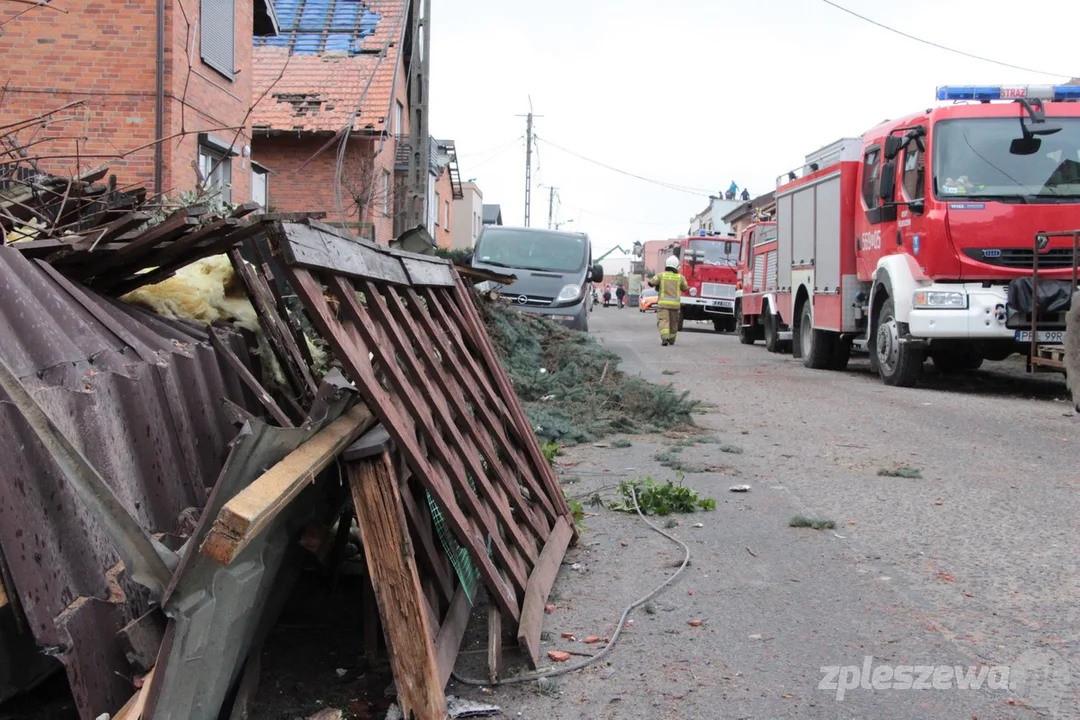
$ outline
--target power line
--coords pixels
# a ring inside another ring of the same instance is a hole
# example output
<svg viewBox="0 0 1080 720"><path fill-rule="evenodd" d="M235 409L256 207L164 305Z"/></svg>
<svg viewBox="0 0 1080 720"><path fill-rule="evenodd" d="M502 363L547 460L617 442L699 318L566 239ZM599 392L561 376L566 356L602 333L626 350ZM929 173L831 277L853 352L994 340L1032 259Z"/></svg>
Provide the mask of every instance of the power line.
<svg viewBox="0 0 1080 720"><path fill-rule="evenodd" d="M636 225L653 226L666 226L681 225L680 221L659 222L653 221L645 221L633 220L615 216L599 213L583 208L578 207L581 213L598 217L617 222Z"/></svg>
<svg viewBox="0 0 1080 720"><path fill-rule="evenodd" d="M512 147L515 142L522 140L525 136L521 136L510 144L505 146L498 152L482 160L475 164L469 166L471 172L492 160L503 155Z"/></svg>
<svg viewBox="0 0 1080 720"><path fill-rule="evenodd" d="M831 0L821 0L826 4L873 25L911 40L949 52L970 58L1009 68L1042 75L1072 78L1073 74L1048 72L1020 66L977 55L942 45L904 32L862 15L839 5Z"/></svg>
<svg viewBox="0 0 1080 720"><path fill-rule="evenodd" d="M493 147L486 149L488 150L467 153L463 153L458 155L459 158L468 157L474 157L488 154L490 152L497 151L501 151L519 140L523 139L523 134L506 143Z"/></svg>
<svg viewBox="0 0 1080 720"><path fill-rule="evenodd" d="M545 143L556 149L585 161L626 176L674 190L704 197L709 197L711 193L705 190L678 185L646 177L620 169L587 157L558 145L546 139L535 136L536 141Z"/></svg>

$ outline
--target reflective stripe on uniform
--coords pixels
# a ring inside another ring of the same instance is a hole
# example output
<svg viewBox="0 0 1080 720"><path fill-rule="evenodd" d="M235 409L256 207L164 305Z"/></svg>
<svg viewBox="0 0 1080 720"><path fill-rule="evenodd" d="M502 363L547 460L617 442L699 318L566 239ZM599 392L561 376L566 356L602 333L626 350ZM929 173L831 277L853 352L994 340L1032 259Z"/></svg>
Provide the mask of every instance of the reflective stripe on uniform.
<svg viewBox="0 0 1080 720"><path fill-rule="evenodd" d="M659 298L658 305L662 307L673 308L677 308L681 307L681 289L682 277L679 273L665 272L659 276L658 291Z"/></svg>

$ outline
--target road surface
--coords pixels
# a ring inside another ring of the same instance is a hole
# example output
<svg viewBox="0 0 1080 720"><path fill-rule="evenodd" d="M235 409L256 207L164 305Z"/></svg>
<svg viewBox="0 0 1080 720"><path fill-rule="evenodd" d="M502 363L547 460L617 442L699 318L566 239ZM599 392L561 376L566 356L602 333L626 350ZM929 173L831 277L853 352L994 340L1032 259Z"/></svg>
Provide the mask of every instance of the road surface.
<svg viewBox="0 0 1080 720"><path fill-rule="evenodd" d="M680 457L709 469L685 475L684 483L720 503L715 511L679 516L670 532L689 545L693 562L662 594L630 615L634 622L602 662L549 683L502 686L485 695L451 681L449 692L497 703L513 718L1080 718L1080 635L1077 518L1080 513L1080 427L1059 376L1027 377L1016 363L987 363L986 369L955 378L936 376L931 365L922 388L886 388L858 357L847 372L809 371L798 361L706 330L681 332L676 347L660 347L653 314L598 308L591 318L593 335L623 358L623 369L688 391L710 407L696 422L743 453L724 453L712 442L686 449ZM580 543L568 553L555 587L555 611L546 616L544 649L596 654L598 646L579 642L588 635L610 636L624 607L675 572L684 552L634 516L589 506ZM572 495L613 500L617 481L639 477L676 479L654 456L672 446L675 436L628 436L632 447L572 447L560 459L560 474ZM483 669L482 637L469 639L458 670L479 677ZM814 531L787 526L795 514L836 521L836 529ZM919 471L919 478L882 477L877 472L906 466ZM960 689L957 670L978 688ZM746 494L729 493L730 485L751 485Z"/></svg>

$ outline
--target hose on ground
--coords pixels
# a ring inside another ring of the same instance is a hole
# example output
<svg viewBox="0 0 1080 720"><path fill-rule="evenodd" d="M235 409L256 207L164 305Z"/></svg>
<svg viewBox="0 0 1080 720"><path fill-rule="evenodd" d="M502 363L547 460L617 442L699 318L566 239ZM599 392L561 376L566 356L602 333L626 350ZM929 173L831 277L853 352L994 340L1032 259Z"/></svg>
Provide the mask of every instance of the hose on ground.
<svg viewBox="0 0 1080 720"><path fill-rule="evenodd" d="M584 660L559 668L506 678L493 683L460 676L456 671L452 671L452 677L462 684L480 687L495 687L553 678L575 672L598 662L611 652L625 626L631 612L656 596L677 578L689 564L691 557L690 549L685 543L657 526L643 514L638 503L635 490L631 486L631 495L636 513L656 532L680 546L685 554L682 564L672 575L646 595L626 607L610 640L599 653Z"/></svg>

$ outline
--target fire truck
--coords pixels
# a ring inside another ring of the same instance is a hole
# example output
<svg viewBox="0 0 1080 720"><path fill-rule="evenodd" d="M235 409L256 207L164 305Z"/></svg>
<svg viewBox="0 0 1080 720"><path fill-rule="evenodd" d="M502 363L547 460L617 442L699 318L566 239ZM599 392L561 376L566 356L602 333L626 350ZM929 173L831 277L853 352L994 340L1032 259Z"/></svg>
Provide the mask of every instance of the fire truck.
<svg viewBox="0 0 1080 720"><path fill-rule="evenodd" d="M740 253L736 271L736 296L735 319L741 344L752 344L758 340L767 340L767 349L774 352L781 350L790 339L790 332L771 327L766 334L764 325L772 320L771 314L762 315L763 309L778 290L777 245L777 230L775 221L753 222L739 234Z"/></svg>
<svg viewBox="0 0 1080 720"><path fill-rule="evenodd" d="M937 100L953 102L879 125L858 138L845 138L806 157L804 165L777 179L775 239L766 240L766 229L748 243L740 300L740 336L750 343L760 336L774 353L788 346L808 368L844 370L853 349L868 351L872 368L888 386L916 385L928 357L943 373L980 367L984 359L1000 360L1033 347L1032 320L1038 320L1036 343L1061 341L1073 266L1073 239L1061 229L1076 227L1080 208L1080 86L949 86L937 88ZM1037 264L1039 287L1035 296L1031 275Z"/></svg>
<svg viewBox="0 0 1080 720"><path fill-rule="evenodd" d="M680 259L680 272L686 280L689 287L681 296L680 331L685 320L711 320L716 332L735 331L736 268L738 260L739 242L731 235L717 236L702 231L699 235L681 238L665 248L664 255L674 255Z"/></svg>

